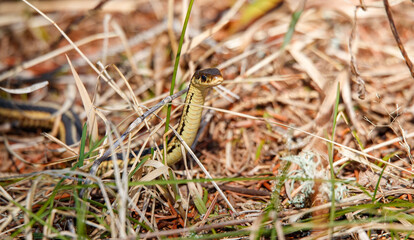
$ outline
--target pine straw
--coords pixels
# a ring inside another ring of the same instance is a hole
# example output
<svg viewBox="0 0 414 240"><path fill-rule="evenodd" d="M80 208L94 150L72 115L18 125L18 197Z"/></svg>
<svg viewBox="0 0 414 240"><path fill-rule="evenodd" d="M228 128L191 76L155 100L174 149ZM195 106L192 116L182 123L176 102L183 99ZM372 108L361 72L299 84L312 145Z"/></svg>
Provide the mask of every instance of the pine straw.
<svg viewBox="0 0 414 240"><path fill-rule="evenodd" d="M293 12L301 8L293 1L285 1L283 6L268 12L248 25L239 25L237 19L245 13L244 1L220 1L213 5L208 1L196 1L191 17L178 78L182 89L195 69L213 66L220 68L226 80L223 85L233 94L213 92L209 94L210 117L194 152L223 191L238 214L234 213L193 160L173 167L176 181L171 171L159 163L160 157L148 161L153 167L140 168L130 184L117 177L115 185L90 176L98 186L91 191L91 200L80 199L75 190L83 188L78 181L89 174L63 169L73 163L79 148L66 146L66 152L60 153L64 144L42 138L37 134L15 131L1 137L1 172L38 173L19 181L3 181L0 188L1 204L0 236L29 237L40 234L49 239L57 236L101 238L141 238L193 236L194 232L210 238L245 236L278 237L282 239L324 239L336 237L368 239L377 238L412 237L413 177L411 147L413 143L413 88L412 79L394 39L381 1L368 1L365 12L359 8L354 18L355 6L346 1L312 1L306 5L292 39L284 49L280 49ZM180 16L187 10L177 6L168 8L166 2L141 1L137 11L117 15L125 9L113 6L111 20L106 19L100 5L84 19L77 21L86 12L80 12L75 16L60 13L60 9L48 9L56 22L65 32L72 31L69 36L92 63L101 60L108 64L117 64L119 73L114 66L102 67L97 71L108 73L107 82L100 81L85 63L61 38L55 28L36 15L29 17L45 26L23 24L24 28L14 28L22 19L7 24L1 39L0 59L3 65L0 81L12 80L29 73L37 75L68 63L63 53L67 53L86 89L96 111L100 138L112 130L116 133L96 150L103 151L143 112L167 96L177 38L181 30ZM122 144L123 151L163 142L161 120L154 117L135 130L133 136ZM398 32L409 55L412 50L412 4L395 0L391 7ZM49 90L43 89L22 97L63 103L73 82L71 73L64 67L65 76L53 77ZM329 157L334 159L335 193L334 218L330 220L331 196ZM78 94L74 108L85 122L87 116ZM330 139L335 107L339 110L334 139ZM161 20L173 10L177 21L172 24ZM335 106L336 90L339 82L341 103ZM179 101L175 101L174 120L180 116ZM335 145L333 156L329 150L330 143ZM166 112L160 111L157 116L164 118ZM181 196L179 200L174 199L179 189Z"/></svg>

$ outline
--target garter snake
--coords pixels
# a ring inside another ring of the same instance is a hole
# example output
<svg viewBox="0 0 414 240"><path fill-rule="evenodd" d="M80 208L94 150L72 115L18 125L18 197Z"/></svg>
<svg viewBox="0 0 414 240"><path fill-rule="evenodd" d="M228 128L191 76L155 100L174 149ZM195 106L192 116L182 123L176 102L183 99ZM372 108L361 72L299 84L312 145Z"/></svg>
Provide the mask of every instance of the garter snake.
<svg viewBox="0 0 414 240"><path fill-rule="evenodd" d="M184 105L184 107L177 130L178 133L187 145L192 145L197 133L200 124L205 98L209 89L222 83L223 79L220 71L215 68L210 68L199 70L195 72L191 79ZM18 120L21 126L26 127L49 127L53 125L54 119L53 113L57 111L57 107L38 105L34 105L22 103L11 102L0 98L0 116L5 119ZM65 140L68 145L78 141L82 130L81 124L77 116L71 111L62 115L59 127L59 136ZM173 136L168 143L166 150L166 163L170 166L182 159L181 143L177 136ZM113 168L113 161L107 160L101 163L96 174L101 175ZM17 177L9 177L1 178L0 176L0 181L10 179L14 179ZM127 164L131 164L136 160L130 157ZM124 161L119 159L117 163L121 168ZM150 151L143 151L148 155Z"/></svg>
<svg viewBox="0 0 414 240"><path fill-rule="evenodd" d="M223 79L220 71L215 68L209 68L207 69L199 70L195 72L191 79L186 98L184 103L184 107L177 130L177 132L185 142L187 145L191 146L195 139L198 129L200 125L204 102L207 93L209 89L222 83ZM172 165L181 160L182 156L181 143L177 136L174 135L169 142L166 149L166 163L168 166ZM108 161L110 160L102 162L97 171L97 175L101 175L113 168L113 161ZM136 160L133 158L128 159L128 166ZM118 160L117 163L121 168L123 164L124 160ZM141 155L142 159L146 155Z"/></svg>

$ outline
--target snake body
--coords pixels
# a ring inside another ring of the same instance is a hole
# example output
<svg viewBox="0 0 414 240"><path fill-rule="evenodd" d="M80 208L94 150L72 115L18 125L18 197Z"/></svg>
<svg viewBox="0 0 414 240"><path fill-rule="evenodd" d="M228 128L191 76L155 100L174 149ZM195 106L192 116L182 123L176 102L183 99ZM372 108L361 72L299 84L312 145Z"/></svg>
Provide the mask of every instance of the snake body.
<svg viewBox="0 0 414 240"><path fill-rule="evenodd" d="M192 77L185 101L183 110L177 130L178 133L187 145L191 146L194 141L200 124L205 98L209 89L222 83L223 79L220 71L214 67L196 71ZM52 128L56 116L52 115L59 110L58 106L50 105L35 105L24 103L18 103L5 100L0 98L0 112L1 120L6 120L18 121L22 127L33 127ZM81 124L77 116L71 111L63 114L59 126L59 136L69 145L79 141L82 130ZM174 135L169 142L166 149L166 164L170 166L181 160L182 156L181 143L177 136ZM97 170L97 175L101 175L113 169L113 161L103 161ZM127 160L129 166L136 160L133 157ZM150 155L151 150L147 149L142 157ZM124 160L118 160L117 163L121 169L122 167Z"/></svg>
<svg viewBox="0 0 414 240"><path fill-rule="evenodd" d="M193 75L189 89L186 96L185 105L177 131L188 146L191 146L195 139L198 129L200 125L205 97L209 88L221 84L223 80L222 76L219 70L215 68L211 68L198 71ZM167 165L172 165L179 161L182 157L181 143L175 134L171 141L168 145L167 150L166 160Z"/></svg>
<svg viewBox="0 0 414 240"><path fill-rule="evenodd" d="M52 129L57 119L56 114L61 106L56 104L43 102L33 104L17 101L11 101L0 98L0 122L12 122L15 127L28 128L35 129L33 128ZM82 125L77 115L71 110L61 114L58 125L58 135L61 140L68 145L71 145L79 141L82 133Z"/></svg>
<svg viewBox="0 0 414 240"><path fill-rule="evenodd" d="M184 104L184 107L177 130L177 132L185 142L187 145L191 146L195 139L200 124L205 98L209 89L222 83L223 79L220 71L215 68L210 68L196 71L192 77ZM172 165L181 160L182 156L181 143L177 136L175 135L169 142L166 149L166 163L168 166ZM113 161L104 161L97 170L97 175L101 175L109 170L113 169ZM135 160L133 157L128 160L128 165L132 165ZM122 159L117 161L118 166L122 167L124 162ZM140 157L143 158L151 154L149 153ZM151 152L148 150L144 152Z"/></svg>

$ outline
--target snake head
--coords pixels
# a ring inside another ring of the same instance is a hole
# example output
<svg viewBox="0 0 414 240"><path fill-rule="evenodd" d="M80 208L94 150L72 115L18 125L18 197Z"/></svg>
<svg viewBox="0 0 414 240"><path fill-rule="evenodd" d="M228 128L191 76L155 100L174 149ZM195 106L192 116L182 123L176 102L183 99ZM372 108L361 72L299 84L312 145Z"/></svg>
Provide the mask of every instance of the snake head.
<svg viewBox="0 0 414 240"><path fill-rule="evenodd" d="M193 85L197 85L199 87L207 87L205 88L213 87L219 85L223 82L223 78L221 72L216 68L209 68L205 69L199 70L195 72L192 78L192 83Z"/></svg>

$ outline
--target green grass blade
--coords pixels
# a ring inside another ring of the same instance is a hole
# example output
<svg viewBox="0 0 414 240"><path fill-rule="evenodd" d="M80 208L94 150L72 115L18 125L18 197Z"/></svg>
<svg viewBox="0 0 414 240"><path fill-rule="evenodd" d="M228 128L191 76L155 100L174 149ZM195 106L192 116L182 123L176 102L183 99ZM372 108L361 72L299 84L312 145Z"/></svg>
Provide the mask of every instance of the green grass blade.
<svg viewBox="0 0 414 240"><path fill-rule="evenodd" d="M293 12L289 26L288 30L285 35L284 38L281 48L282 49L284 49L290 42L293 36L295 29L296 26L301 15L303 11L303 7L305 6L301 6L300 9L294 12Z"/></svg>
<svg viewBox="0 0 414 240"><path fill-rule="evenodd" d="M331 178L331 199L330 218L329 218L331 229L332 227L331 232L333 232L333 225L335 218L335 185L336 181L335 180L336 176L335 175L333 163L334 151L334 147L332 143L328 143L329 155L329 159ZM336 101L334 106L333 123L331 140L334 141L334 139L336 128L337 121L338 111L340 96L340 84L338 81L337 90Z"/></svg>
<svg viewBox="0 0 414 240"><path fill-rule="evenodd" d="M85 157L85 148L87 135L87 123L85 123L83 127L81 139L81 141L79 153L79 159L77 164L79 167L83 166Z"/></svg>
<svg viewBox="0 0 414 240"><path fill-rule="evenodd" d="M187 10L186 16L182 30L179 43L175 60L173 74L171 82L170 91L170 96L174 94L175 84L176 77L180 59L182 47L186 30L191 12L194 0L190 0L189 6ZM167 110L167 114L165 128L165 133L168 132L171 112L171 104L169 104Z"/></svg>

